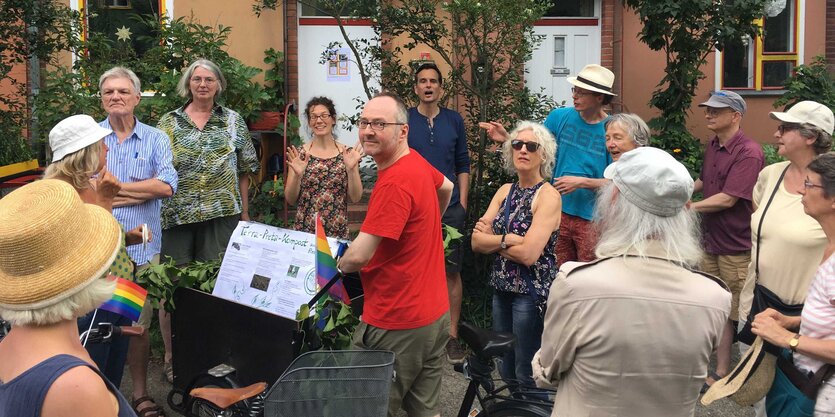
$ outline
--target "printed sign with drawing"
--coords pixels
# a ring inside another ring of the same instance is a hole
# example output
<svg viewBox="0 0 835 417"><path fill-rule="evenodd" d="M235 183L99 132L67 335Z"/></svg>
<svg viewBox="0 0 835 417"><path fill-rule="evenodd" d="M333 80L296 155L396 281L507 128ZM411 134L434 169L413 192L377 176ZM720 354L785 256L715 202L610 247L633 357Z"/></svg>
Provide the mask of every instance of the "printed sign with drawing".
<svg viewBox="0 0 835 417"><path fill-rule="evenodd" d="M314 234L279 228L259 223L240 221L231 237L225 253L213 294L219 297L250 306L294 320L299 306L308 302L316 293L316 273L315 268L316 250ZM337 239L327 238L332 253L337 253L338 243Z"/></svg>

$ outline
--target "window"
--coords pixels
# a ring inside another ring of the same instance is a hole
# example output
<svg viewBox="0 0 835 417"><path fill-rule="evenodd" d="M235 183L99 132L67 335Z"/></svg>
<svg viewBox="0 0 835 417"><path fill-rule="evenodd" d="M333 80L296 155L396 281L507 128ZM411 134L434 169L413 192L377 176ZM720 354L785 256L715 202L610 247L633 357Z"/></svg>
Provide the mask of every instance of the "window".
<svg viewBox="0 0 835 417"><path fill-rule="evenodd" d="M301 12L300 16L305 17L322 17L331 16L331 14L326 11L329 11L328 6L333 7L334 2L321 0L314 0L310 1L300 2ZM348 6L343 12L343 16L348 16L349 14L353 16L370 16L374 14L373 8L377 7L377 2L364 0L364 1L347 2ZM353 8L357 10L349 10L349 8Z"/></svg>
<svg viewBox="0 0 835 417"><path fill-rule="evenodd" d="M762 29L762 35L755 38L746 37L736 42L728 44L722 54L722 88L758 90L781 89L784 82L791 74L792 68L798 65L798 0L770 0L766 6L766 15L756 22Z"/></svg>
<svg viewBox="0 0 835 417"><path fill-rule="evenodd" d="M165 0L145 0L141 1L119 0L88 0L79 2L84 9L84 13L87 17L85 31L88 36L102 36L110 40L117 46L128 44L140 57L153 46L153 35L147 25L141 22L140 16L161 16L165 9ZM97 51L91 50L92 55Z"/></svg>
<svg viewBox="0 0 835 417"><path fill-rule="evenodd" d="M551 1L552 4L546 12L545 11L544 17L595 17L595 0L561 0L559 1Z"/></svg>
<svg viewBox="0 0 835 417"><path fill-rule="evenodd" d="M100 0L101 7L105 8L122 9L131 9L131 4L130 0Z"/></svg>

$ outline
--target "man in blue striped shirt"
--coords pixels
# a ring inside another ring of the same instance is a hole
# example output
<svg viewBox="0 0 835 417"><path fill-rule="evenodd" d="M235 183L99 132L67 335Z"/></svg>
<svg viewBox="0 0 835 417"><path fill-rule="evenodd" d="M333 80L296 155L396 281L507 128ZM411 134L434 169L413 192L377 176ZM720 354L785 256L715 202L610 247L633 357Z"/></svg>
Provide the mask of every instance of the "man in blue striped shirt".
<svg viewBox="0 0 835 417"><path fill-rule="evenodd" d="M158 262L161 245L161 199L170 197L176 192L178 177L172 163L172 153L170 139L162 131L139 122L133 113L140 100L141 85L137 76L129 69L122 67L114 67L100 76L99 85L103 108L109 116L100 125L114 131L104 139L109 150L107 157L107 169L121 181L121 190L113 202L113 215L127 231L146 223L151 233L151 240L145 244L128 246L127 251L138 270ZM146 409L152 414L161 411L148 395L146 386L150 341L147 330L143 336L131 339L127 359L133 383L133 406L141 416ZM138 323L147 329L151 322L152 308L146 303Z"/></svg>

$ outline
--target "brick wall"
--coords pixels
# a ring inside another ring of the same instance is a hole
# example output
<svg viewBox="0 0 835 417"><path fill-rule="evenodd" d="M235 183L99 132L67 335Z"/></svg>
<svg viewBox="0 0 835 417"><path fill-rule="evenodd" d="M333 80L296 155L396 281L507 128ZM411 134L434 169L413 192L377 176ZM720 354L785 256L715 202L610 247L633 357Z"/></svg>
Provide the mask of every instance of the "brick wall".
<svg viewBox="0 0 835 417"><path fill-rule="evenodd" d="M835 0L826 0L826 43L825 50L827 62L832 70L835 70Z"/></svg>
<svg viewBox="0 0 835 417"><path fill-rule="evenodd" d="M601 8L601 65L607 68L612 69L614 65L614 30L615 26L614 22L615 0L603 0Z"/></svg>
<svg viewBox="0 0 835 417"><path fill-rule="evenodd" d="M298 85L298 23L298 2L294 1L288 1L285 6L286 10L285 23L287 26L287 49L285 52L285 57L288 67L288 94L290 100L295 99L299 107L303 104L298 103L299 96Z"/></svg>

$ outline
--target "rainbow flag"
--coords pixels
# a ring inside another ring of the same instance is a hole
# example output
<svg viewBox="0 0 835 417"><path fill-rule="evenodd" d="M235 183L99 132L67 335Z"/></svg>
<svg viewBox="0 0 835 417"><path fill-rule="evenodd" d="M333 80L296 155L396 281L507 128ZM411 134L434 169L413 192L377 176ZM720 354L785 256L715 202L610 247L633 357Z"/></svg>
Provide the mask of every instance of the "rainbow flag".
<svg viewBox="0 0 835 417"><path fill-rule="evenodd" d="M110 275L116 281L117 285L112 298L101 306L100 308L126 317L135 322L139 319L141 311L147 296L147 291L132 281Z"/></svg>
<svg viewBox="0 0 835 417"><path fill-rule="evenodd" d="M336 262L331 253L324 230L321 218L317 211L316 218L316 275L319 288L323 288L337 273ZM341 279L331 286L328 292L334 298L350 305L350 301Z"/></svg>

